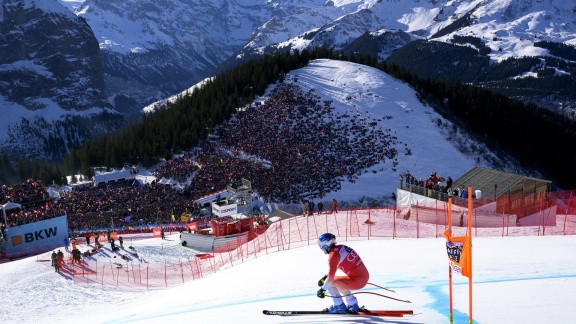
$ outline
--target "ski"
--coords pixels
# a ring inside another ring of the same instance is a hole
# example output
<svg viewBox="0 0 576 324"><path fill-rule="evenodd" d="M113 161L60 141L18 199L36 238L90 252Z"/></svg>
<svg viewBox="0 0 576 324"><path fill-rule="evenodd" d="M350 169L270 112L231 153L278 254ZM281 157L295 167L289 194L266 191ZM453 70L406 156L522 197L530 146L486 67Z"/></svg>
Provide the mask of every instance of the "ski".
<svg viewBox="0 0 576 324"><path fill-rule="evenodd" d="M263 314L268 315L288 316L311 315L339 315L362 316L374 316L397 317L402 317L405 315L413 315L413 310L374 310L358 312L358 313L333 314L322 311L281 311L263 310Z"/></svg>

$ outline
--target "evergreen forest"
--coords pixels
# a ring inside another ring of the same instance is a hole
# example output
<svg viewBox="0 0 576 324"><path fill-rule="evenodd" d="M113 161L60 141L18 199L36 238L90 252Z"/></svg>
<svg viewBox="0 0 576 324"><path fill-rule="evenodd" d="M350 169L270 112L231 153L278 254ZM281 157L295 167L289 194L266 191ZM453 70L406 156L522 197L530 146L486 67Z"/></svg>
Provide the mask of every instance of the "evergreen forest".
<svg viewBox="0 0 576 324"><path fill-rule="evenodd" d="M80 173L87 177L93 176L93 167L115 168L130 165L152 166L162 159L170 159L172 154L190 150L206 139L215 127L227 120L241 108L252 102L258 96L262 95L269 84L283 81L284 75L292 70L306 66L310 60L321 58L344 60L375 67L411 85L418 93L420 100L432 106L446 118L464 127L498 154L509 154L525 167L537 170L559 187L568 189L576 187L576 121L565 116L532 104L527 104L489 89L466 84L461 81L429 77L430 73L417 73L391 61L378 62L374 57L357 54L347 55L324 48L272 54L242 64L211 79L199 90L182 95L174 102L143 116L140 120L130 122L124 127L106 135L87 141L82 146L72 149L60 163L48 163L27 158L13 164L7 155L0 157L0 184L14 184L29 178L40 180L46 185L66 183L65 175ZM562 85L562 79L555 76L559 91L569 85ZM461 42L475 40L457 39ZM520 60L513 64L525 64ZM570 56L572 52L568 51L565 55ZM526 58L528 64L534 64Z"/></svg>

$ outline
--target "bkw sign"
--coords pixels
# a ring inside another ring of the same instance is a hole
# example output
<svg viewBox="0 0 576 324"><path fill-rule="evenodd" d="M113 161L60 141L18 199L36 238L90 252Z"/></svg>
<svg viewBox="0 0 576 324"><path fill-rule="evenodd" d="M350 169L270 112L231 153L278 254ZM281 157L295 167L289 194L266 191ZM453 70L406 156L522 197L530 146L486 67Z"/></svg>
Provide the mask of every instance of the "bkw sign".
<svg viewBox="0 0 576 324"><path fill-rule="evenodd" d="M8 245L7 250L7 256L10 258L46 252L64 245L64 241L68 234L67 220L66 216L61 216L49 220L45 220L29 224L7 228L6 233L7 241Z"/></svg>

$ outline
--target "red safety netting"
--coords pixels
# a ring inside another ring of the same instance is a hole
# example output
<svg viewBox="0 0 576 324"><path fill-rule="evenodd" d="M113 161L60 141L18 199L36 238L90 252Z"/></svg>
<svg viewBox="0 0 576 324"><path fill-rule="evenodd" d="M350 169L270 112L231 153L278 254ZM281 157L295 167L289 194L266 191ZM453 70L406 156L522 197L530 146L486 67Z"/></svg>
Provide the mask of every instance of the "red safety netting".
<svg viewBox="0 0 576 324"><path fill-rule="evenodd" d="M266 254L316 244L317 237L323 233L330 232L336 235L340 241L406 238L434 238L443 237L443 233L448 227L447 221L448 217L447 205L441 203L417 205L370 209L353 209L340 211L334 214L327 213L287 218L270 225L267 230L247 242L239 238L216 251L194 254L191 249L189 259L159 263L129 254L127 258L114 259L106 262L84 259L78 264L72 264L69 256L62 272L70 274L77 284L111 286L127 288L158 289L182 284L189 281L205 277L220 270L234 266ZM496 208L490 212L480 204L476 204L472 214L472 236L576 235L576 198L569 191L543 197L537 204L534 200L529 205L530 211L519 218L518 214L498 213ZM452 229L454 235L467 235L468 210L453 204ZM534 205L541 205L541 210L534 209ZM47 258L38 256L39 262ZM508 197L511 202L518 198Z"/></svg>

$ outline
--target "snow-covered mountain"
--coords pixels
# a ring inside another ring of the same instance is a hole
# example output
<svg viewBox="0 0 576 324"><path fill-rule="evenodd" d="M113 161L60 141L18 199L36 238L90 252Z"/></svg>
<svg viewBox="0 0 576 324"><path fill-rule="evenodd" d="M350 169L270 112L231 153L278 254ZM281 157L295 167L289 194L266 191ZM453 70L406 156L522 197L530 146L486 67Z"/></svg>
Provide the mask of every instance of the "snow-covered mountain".
<svg viewBox="0 0 576 324"><path fill-rule="evenodd" d="M2 101L3 111L11 109L11 117L0 122L5 134L17 134L9 126L20 122L20 113L27 120L42 115L50 125L55 114L39 108L38 102L49 100L54 110L85 111L90 107L112 108L127 118L138 117L144 106L178 93L196 83L244 60L277 50L310 48L322 45L350 53L358 52L376 55L385 60L396 50L413 41L425 39L448 43L453 41L455 35L478 38L491 51L487 55L492 63L511 57L527 55L551 55L550 50L533 44L537 41L549 41L576 45L576 0L299 0L58 0L3 0L0 12L0 37L5 40L21 35L32 35L30 42L20 42L20 47L4 46L0 61ZM49 65L37 54L61 53L69 51L58 64ZM19 20L10 18L16 8L34 12L38 19ZM60 137L71 137L73 141L66 140L64 150L69 148L68 142L82 143L84 137L60 132L53 143L61 143ZM64 73L68 78L58 79L54 69L65 71L73 64L85 72ZM14 147L20 135L4 136L0 145ZM36 136L30 142L46 149L48 135ZM84 44L89 53L80 55L73 44ZM535 75L534 67L530 66L518 76ZM60 33L46 33L45 27L51 23ZM5 59L16 53L29 53L23 58ZM570 97L563 97L568 106L576 106ZM105 99L109 103L94 104L91 100ZM29 70L35 70L33 78L23 76ZM560 75L571 75L571 70L558 70ZM458 46L476 48L469 41ZM73 36L78 38L63 44L63 40ZM43 129L42 122L36 122L36 129ZM28 45L27 51L13 51ZM50 132L57 132L58 127L51 126ZM15 78L13 71L22 75ZM35 53L34 48L44 49Z"/></svg>
<svg viewBox="0 0 576 324"><path fill-rule="evenodd" d="M100 44L108 97L118 110L129 113L142 106L176 93L224 68L255 56L283 49L305 49L321 45L350 52L367 52L385 59L396 49L415 39L433 39L447 43L456 35L480 37L492 51L489 55L493 61L525 55L549 55L548 50L533 45L535 40L545 40L576 45L576 1L554 0L466 0L462 1L446 0L339 0L335 1L315 0L249 0L239 1L169 0L155 1L125 0L121 1L88 0L66 3L76 14L84 18L92 28Z"/></svg>
<svg viewBox="0 0 576 324"><path fill-rule="evenodd" d="M123 124L123 117L113 111L104 96L104 80L98 43L91 29L82 18L77 17L55 0L2 0L0 8L0 116L0 151L13 156L26 155L47 160L58 159L72 147L79 145L86 139L105 132L108 126Z"/></svg>
<svg viewBox="0 0 576 324"><path fill-rule="evenodd" d="M415 39L422 38L448 41L455 35L475 36L482 38L493 51L492 58L497 61L511 56L538 55L546 55L547 51L533 46L534 40L546 40L576 45L576 0L490 0L455 1L451 0L367 0L363 1L321 1L322 6L312 7L315 1L278 1L278 6L286 7L293 3L306 3L311 7L294 15L287 15L273 18L273 27L261 26L242 51L264 51L268 46L277 47L305 48L311 46L326 45L341 49L365 33L381 34L383 30L403 31ZM285 31L290 28L291 34Z"/></svg>

